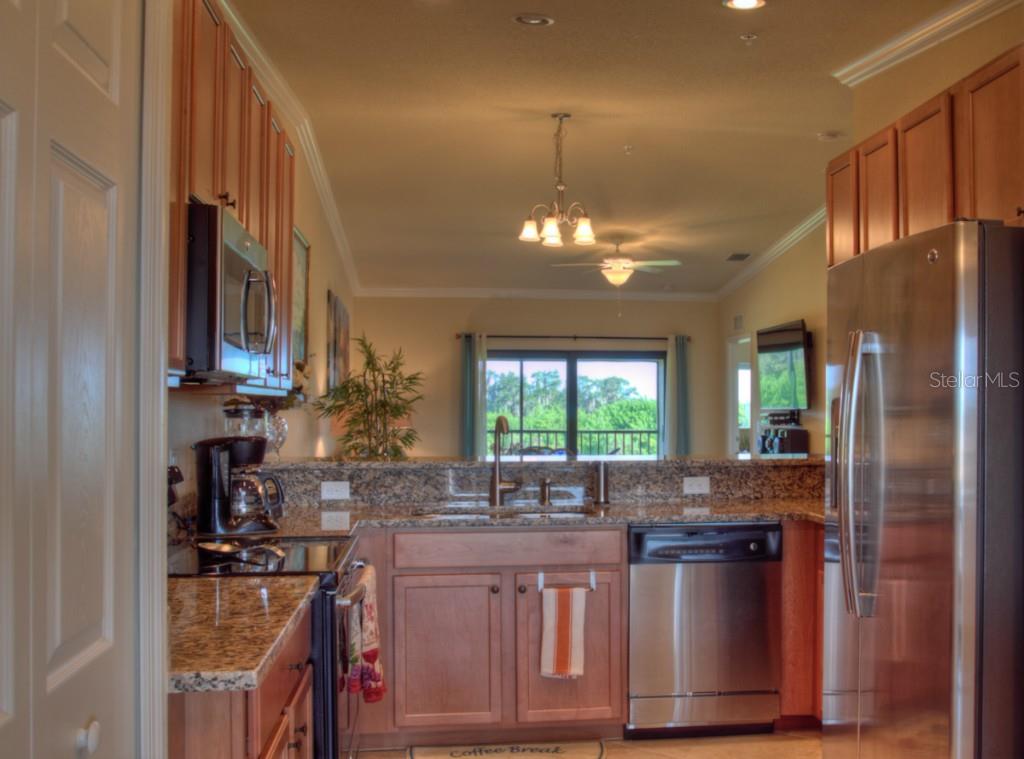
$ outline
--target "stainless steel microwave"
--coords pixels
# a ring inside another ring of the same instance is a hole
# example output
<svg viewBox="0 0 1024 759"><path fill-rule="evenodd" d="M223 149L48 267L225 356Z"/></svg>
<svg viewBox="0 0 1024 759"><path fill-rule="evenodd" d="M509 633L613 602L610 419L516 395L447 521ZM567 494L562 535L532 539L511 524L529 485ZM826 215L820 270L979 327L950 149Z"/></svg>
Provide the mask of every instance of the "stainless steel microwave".
<svg viewBox="0 0 1024 759"><path fill-rule="evenodd" d="M276 333L277 292L266 249L222 206L190 204L188 214L188 301L186 338L187 356L186 373L198 379L258 384L265 379L271 366Z"/></svg>

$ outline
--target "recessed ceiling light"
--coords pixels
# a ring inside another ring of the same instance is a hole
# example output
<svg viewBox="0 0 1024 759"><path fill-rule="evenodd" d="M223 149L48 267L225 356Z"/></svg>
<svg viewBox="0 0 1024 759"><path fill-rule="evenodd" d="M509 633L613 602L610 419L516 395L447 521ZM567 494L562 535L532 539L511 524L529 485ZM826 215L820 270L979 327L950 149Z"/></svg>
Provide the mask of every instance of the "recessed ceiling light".
<svg viewBox="0 0 1024 759"><path fill-rule="evenodd" d="M555 22L553 18L542 14L532 13L523 13L514 17L515 22L525 26L534 27L544 27L553 25Z"/></svg>
<svg viewBox="0 0 1024 759"><path fill-rule="evenodd" d="M760 8L765 5L765 0L723 0L723 5L728 8L739 10L748 10Z"/></svg>
<svg viewBox="0 0 1024 759"><path fill-rule="evenodd" d="M752 32L748 32L740 35L739 39L749 46L759 38L758 34Z"/></svg>

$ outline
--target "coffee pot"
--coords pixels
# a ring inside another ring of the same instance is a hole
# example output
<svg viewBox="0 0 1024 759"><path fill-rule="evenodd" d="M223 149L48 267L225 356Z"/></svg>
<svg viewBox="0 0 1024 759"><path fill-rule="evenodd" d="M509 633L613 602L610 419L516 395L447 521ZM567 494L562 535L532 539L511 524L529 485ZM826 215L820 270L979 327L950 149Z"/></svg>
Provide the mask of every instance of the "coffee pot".
<svg viewBox="0 0 1024 759"><path fill-rule="evenodd" d="M196 452L197 503L197 530L200 535L206 536L262 534L278 531L278 526L271 515L281 515L283 509L284 491L280 481L272 475L263 475L258 471L265 454L266 438L259 436L234 436L209 439L197 442L193 447Z"/></svg>

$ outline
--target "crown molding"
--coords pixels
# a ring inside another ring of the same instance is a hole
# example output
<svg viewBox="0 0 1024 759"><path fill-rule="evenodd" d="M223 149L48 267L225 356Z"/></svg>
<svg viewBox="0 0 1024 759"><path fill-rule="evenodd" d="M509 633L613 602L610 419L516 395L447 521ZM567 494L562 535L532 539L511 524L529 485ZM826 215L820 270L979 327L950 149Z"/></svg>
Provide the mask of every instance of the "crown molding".
<svg viewBox="0 0 1024 759"><path fill-rule="evenodd" d="M362 289L324 162L309 115L299 99L258 42L255 36L234 7L228 0L221 0L221 7L236 39L247 55L251 66L257 71L269 98L287 121L294 125L297 132L295 136L305 158L330 231L353 295L357 295Z"/></svg>
<svg viewBox="0 0 1024 759"><path fill-rule="evenodd" d="M417 298L440 299L460 298L475 299L576 300L606 300L692 302L714 302L718 299L715 293L671 292L644 292L609 290L538 289L467 288L391 288L382 287L378 288L363 288L358 295L362 298Z"/></svg>
<svg viewBox="0 0 1024 759"><path fill-rule="evenodd" d="M845 86L854 87L890 68L1005 11L1021 4L1022 0L966 0L930 18L905 33L893 38L877 49L833 72L832 76Z"/></svg>
<svg viewBox="0 0 1024 759"><path fill-rule="evenodd" d="M716 299L719 300L732 293L743 284L750 280L826 221L826 208L822 206L779 239L760 255L756 257L754 261L719 289L716 294Z"/></svg>

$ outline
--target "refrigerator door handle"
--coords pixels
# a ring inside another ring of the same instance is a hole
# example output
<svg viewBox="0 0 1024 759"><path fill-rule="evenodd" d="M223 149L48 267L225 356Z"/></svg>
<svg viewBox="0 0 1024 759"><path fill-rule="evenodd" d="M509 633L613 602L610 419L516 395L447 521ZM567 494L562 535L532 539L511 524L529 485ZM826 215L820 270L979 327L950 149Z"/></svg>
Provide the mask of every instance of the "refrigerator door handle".
<svg viewBox="0 0 1024 759"><path fill-rule="evenodd" d="M850 542L847 537L850 532L846 497L848 473L846 458L849 454L844 438L848 421L849 385L851 373L851 354L849 351L844 365L838 401L838 412L834 418L833 433L835 441L834 454L834 500L838 512L840 567L845 605L848 614L855 615L856 609L850 576L852 557L849 550ZM851 345L855 334L850 333Z"/></svg>
<svg viewBox="0 0 1024 759"><path fill-rule="evenodd" d="M846 423L842 431L844 456L843 469L843 511L846 518L846 531L845 540L848 557L846 576L849 584L848 593L852 600L852 611L857 618L862 617L859 584L857 573L857 538L855 502L857 461L854 455L858 430L856 422L859 402L862 368L863 344L864 334L862 330L855 330L850 337L850 349L847 364L849 368L844 419Z"/></svg>

